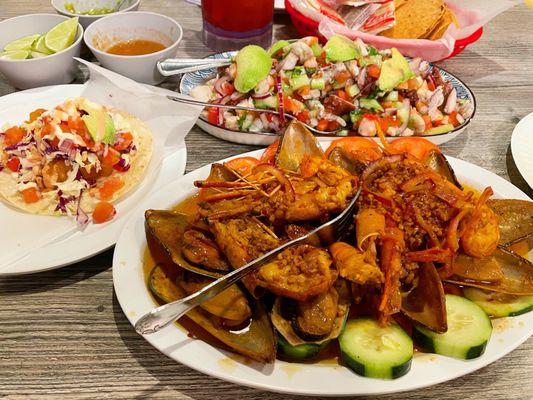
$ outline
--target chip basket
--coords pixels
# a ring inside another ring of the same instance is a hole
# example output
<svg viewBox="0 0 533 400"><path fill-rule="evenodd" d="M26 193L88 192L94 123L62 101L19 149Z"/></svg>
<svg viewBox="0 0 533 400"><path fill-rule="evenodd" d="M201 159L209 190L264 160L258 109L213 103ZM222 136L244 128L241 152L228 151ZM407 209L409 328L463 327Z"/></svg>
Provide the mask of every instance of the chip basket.
<svg viewBox="0 0 533 400"><path fill-rule="evenodd" d="M293 7L289 0L285 0L285 4L286 10L290 16L293 24L298 32L302 37L307 36L318 36L322 42L325 42L325 38L320 35L318 31L318 23L302 14ZM454 49L448 58L450 58L460 53L469 45L477 41L482 36L483 28L480 28L468 37L456 40Z"/></svg>

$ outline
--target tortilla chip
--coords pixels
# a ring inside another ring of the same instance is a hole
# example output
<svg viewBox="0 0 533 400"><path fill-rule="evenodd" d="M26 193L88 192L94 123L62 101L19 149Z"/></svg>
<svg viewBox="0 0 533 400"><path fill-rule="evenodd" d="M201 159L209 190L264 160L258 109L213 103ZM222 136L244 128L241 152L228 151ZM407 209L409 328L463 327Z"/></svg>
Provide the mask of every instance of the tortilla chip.
<svg viewBox="0 0 533 400"><path fill-rule="evenodd" d="M382 35L391 38L409 38L414 39L422 37L436 26L443 13L444 4L443 0L407 0L399 5L395 12L396 21L393 27L380 33Z"/></svg>
<svg viewBox="0 0 533 400"><path fill-rule="evenodd" d="M445 10L437 25L427 34L425 36L426 39L431 40L437 40L441 38L444 34L448 28L453 22L454 18L453 14L449 8L445 6Z"/></svg>

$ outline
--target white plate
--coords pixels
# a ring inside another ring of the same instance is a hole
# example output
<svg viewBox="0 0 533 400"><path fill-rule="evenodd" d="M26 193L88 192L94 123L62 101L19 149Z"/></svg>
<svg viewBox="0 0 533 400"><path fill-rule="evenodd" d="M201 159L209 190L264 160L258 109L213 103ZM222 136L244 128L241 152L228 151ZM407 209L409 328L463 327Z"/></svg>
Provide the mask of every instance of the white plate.
<svg viewBox="0 0 533 400"><path fill-rule="evenodd" d="M277 360L269 365L252 362L214 347L202 341L190 338L184 330L174 325L152 335L145 336L146 340L164 354L181 363L206 374L238 384L276 392L325 396L365 395L398 392L415 389L432 385L462 376L485 366L504 356L525 341L533 332L533 319L531 313L517 317L494 321L495 328L484 355L477 359L465 361L429 354L417 354L413 360L411 372L396 380L379 380L360 377L343 366L323 364L295 364ZM167 209L196 192L192 181L207 178L211 166L205 166L174 181L142 202L129 219L116 245L113 262L113 277L116 294L123 311L132 325L143 315L156 306L146 286L142 268L143 254L146 248L144 225L144 211L149 208ZM474 188L482 188L486 185L491 185L497 197L505 198L528 199L526 195L507 181L486 170L461 160L448 157L460 180ZM258 157L263 151L255 151L243 154Z"/></svg>
<svg viewBox="0 0 533 400"><path fill-rule="evenodd" d="M531 113L525 117L515 126L511 139L511 151L517 167L520 173L532 189L533 187L533 113Z"/></svg>
<svg viewBox="0 0 533 400"><path fill-rule="evenodd" d="M116 204L117 214L113 221L102 225L89 224L83 232L79 231L67 237L36 249L30 254L8 266L0 269L0 276L33 273L57 268L80 261L95 255L111 247L116 241L129 213L134 209L143 196L182 175L185 171L186 159L186 148L182 147L176 152L166 157L153 183L141 183L137 189L122 200ZM59 85L14 93L0 98L0 127L8 121L13 122L25 120L31 111L38 108L52 108L69 98L80 96L83 85ZM50 219L51 224L56 217L37 216L24 213L16 210L0 201L0 225L3 218L14 217L21 224L16 228L19 233L24 232L23 240L33 241L31 225L35 218ZM33 101L27 102L27 93L32 93Z"/></svg>
<svg viewBox="0 0 533 400"><path fill-rule="evenodd" d="M267 146L279 138L276 133L268 132L244 132L225 128L212 124L200 116L197 121L197 125L206 132L220 139L241 144ZM474 116L476 109L476 100L474 95L467 85L458 78L449 72L437 66L432 65L433 68L437 68L445 80L450 81L457 92L458 99L467 99L472 102L474 109L472 116L464 121L461 125L446 133L429 136L423 136L438 146L453 139L463 132ZM204 83L207 80L217 75L217 69L213 68L184 74L181 79L179 85L179 92L188 95L193 88ZM221 58L225 59L234 57L238 51L229 51L211 55L205 58ZM316 136L322 142L329 142L342 138L338 136ZM373 140L379 141L379 138L373 136ZM394 136L387 139L394 140Z"/></svg>

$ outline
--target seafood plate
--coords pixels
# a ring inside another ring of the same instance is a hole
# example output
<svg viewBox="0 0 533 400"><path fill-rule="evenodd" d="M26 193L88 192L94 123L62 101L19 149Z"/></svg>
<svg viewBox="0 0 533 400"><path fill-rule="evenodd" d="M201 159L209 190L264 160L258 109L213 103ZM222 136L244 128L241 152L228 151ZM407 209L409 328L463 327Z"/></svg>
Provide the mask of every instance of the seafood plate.
<svg viewBox="0 0 533 400"><path fill-rule="evenodd" d="M114 276L118 299L133 324L140 315L130 316L130 309L146 312L154 305L176 300L196 291L223 274L331 219L345 208L358 189L362 188L351 228L340 238L317 237L287 251L236 285L186 315L178 324L186 329L190 336L172 327L146 339L169 356L209 374L243 384L283 392L332 395L379 393L407 390L451 379L494 361L526 339L533 328L527 316L533 295L532 265L527 257L531 244L532 204L517 192L500 188L501 181L481 180L472 188L464 163L451 159L451 166L436 146L423 139L404 138L380 144L364 138L345 138L331 144L325 152L301 124L294 122L287 127L280 141L268 149L211 166L211 172L194 173L181 185L171 186L182 193L174 208L147 209L143 219L140 212L125 230L124 243L118 242L114 263ZM513 331L510 348L503 351L490 338L502 334L492 327L504 315L523 323L523 330ZM204 360L228 357L238 360L235 374L195 360L193 354ZM126 270L134 268L144 279L127 284L140 298L133 300L125 292ZM517 200L491 199L492 188L479 187L479 183L493 183L496 194L508 193ZM339 381L337 389L319 388L320 375ZM280 376L293 365L297 371L293 382ZM420 363L427 353L434 353L435 365ZM171 205L168 192L153 203ZM132 243L143 244L136 254L130 256ZM173 350L171 344L185 341L181 349ZM461 168L458 180L452 165ZM478 173L473 165L470 174Z"/></svg>
<svg viewBox="0 0 533 400"><path fill-rule="evenodd" d="M342 36L334 36L322 47L315 36L292 41L279 41L266 51L256 46L246 46L238 52L229 52L212 56L212 58L233 58L233 63L226 68L206 70L184 75L180 84L180 92L191 96L198 100L215 104L234 105L269 110L277 110L279 114L263 113L207 108L198 122L201 127L216 136L228 140L252 144L268 144L275 140L275 134L286 117L295 118L317 130L316 134L321 138L334 139L343 136L377 137L374 121L379 122L386 137L424 136L439 144L453 137L467 125L475 112L475 99L470 90L458 79L447 72L420 59L405 59L395 48L380 51L358 40L354 42Z"/></svg>

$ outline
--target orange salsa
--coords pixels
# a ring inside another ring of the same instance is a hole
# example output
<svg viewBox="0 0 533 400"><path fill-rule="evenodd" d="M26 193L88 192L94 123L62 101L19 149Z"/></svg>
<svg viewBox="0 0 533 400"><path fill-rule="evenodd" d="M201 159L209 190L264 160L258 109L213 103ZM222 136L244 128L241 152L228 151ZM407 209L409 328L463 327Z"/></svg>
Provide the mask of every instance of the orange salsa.
<svg viewBox="0 0 533 400"><path fill-rule="evenodd" d="M108 53L119 55L128 55L132 56L137 55L141 55L154 53L162 50L166 48L163 44L150 40L137 39L133 40L129 40L117 43L105 51Z"/></svg>

